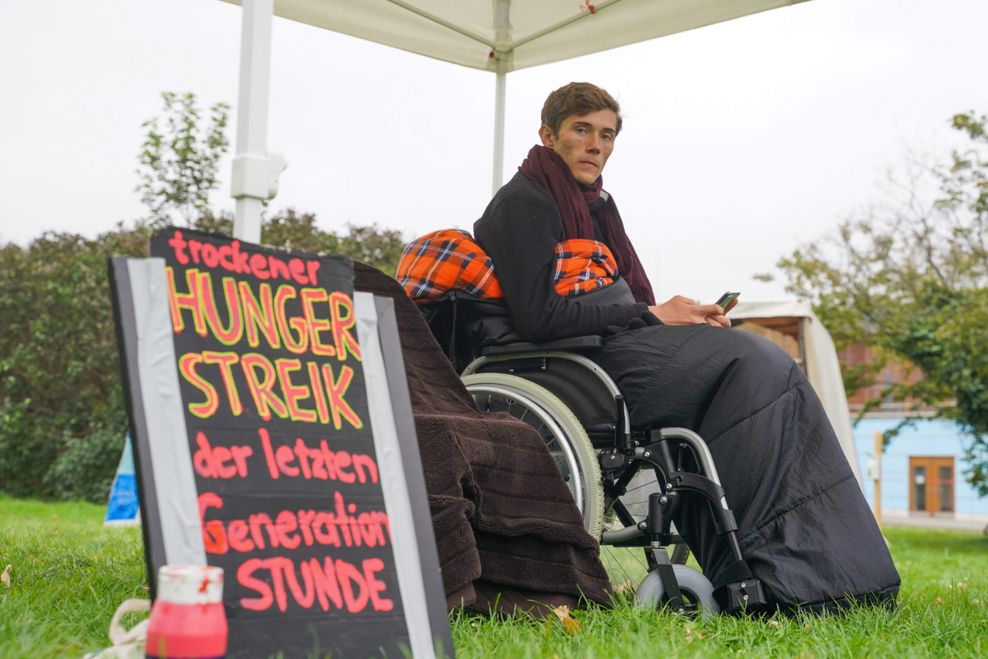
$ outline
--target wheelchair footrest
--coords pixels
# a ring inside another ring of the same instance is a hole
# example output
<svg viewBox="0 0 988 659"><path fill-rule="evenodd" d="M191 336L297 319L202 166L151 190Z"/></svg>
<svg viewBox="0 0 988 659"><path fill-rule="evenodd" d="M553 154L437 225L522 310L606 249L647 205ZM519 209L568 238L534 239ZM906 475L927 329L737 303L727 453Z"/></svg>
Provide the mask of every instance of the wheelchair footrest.
<svg viewBox="0 0 988 659"><path fill-rule="evenodd" d="M726 584L714 590L714 597L720 607L723 614L748 613L762 612L768 610L768 602L766 598L760 580L753 578L748 578L741 581Z"/></svg>

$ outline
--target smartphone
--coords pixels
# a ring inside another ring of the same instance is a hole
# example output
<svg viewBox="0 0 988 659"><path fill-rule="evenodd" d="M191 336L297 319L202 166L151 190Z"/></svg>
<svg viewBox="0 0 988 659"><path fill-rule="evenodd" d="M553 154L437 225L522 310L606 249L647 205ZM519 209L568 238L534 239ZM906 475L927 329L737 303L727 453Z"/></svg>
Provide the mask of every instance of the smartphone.
<svg viewBox="0 0 988 659"><path fill-rule="evenodd" d="M731 303L733 301L739 297L740 293L738 292L732 292L728 291L723 294L716 302L716 304L726 309Z"/></svg>

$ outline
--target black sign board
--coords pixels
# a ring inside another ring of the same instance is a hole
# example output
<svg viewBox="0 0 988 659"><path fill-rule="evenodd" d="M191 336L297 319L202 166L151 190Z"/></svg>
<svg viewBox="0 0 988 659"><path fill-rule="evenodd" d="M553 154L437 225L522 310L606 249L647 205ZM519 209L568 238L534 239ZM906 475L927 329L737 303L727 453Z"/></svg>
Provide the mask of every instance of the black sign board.
<svg viewBox="0 0 988 659"><path fill-rule="evenodd" d="M165 563L205 563L225 568L224 596L230 631L229 657L353 656L452 653L437 560L392 314L382 300L355 304L352 268L346 259L274 250L200 232L168 228L151 239L151 259L113 259L111 275L126 381L150 575ZM392 334L384 345L377 324Z"/></svg>

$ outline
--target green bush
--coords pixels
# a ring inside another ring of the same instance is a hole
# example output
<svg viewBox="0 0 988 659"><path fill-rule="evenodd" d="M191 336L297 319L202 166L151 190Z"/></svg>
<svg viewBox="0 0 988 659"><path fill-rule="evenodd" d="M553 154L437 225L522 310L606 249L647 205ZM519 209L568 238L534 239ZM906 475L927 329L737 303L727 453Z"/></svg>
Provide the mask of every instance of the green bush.
<svg viewBox="0 0 988 659"><path fill-rule="evenodd" d="M105 263L111 254L146 255L147 229L126 230L120 227L93 240L67 233L45 233L24 248L11 244L0 247L0 318L4 318L0 344L0 489L14 495L64 499L63 490L90 492L85 498L102 498L107 493L96 485L107 477L86 476L87 482L67 485L49 471L67 451L73 463L87 464L101 473L107 468L111 479L116 460L107 461L101 442L96 442L93 455L85 455L91 438L104 431L117 437L118 444L127 431L120 387L120 372Z"/></svg>
<svg viewBox="0 0 988 659"><path fill-rule="evenodd" d="M29 411L30 400L12 400L4 398L0 404L0 485L3 491L16 496L28 496L41 491L45 465L50 464L56 454L55 442L39 439L34 436L40 429L32 427ZM10 388L12 377L7 377L4 382L5 388Z"/></svg>
<svg viewBox="0 0 988 659"><path fill-rule="evenodd" d="M0 493L49 499L81 499L104 503L128 428L107 273L107 259L113 255L146 256L151 227L141 223L134 229L119 227L92 240L73 234L47 232L24 247L13 244L0 245L0 412ZM265 222L263 242L277 246L345 255L361 259L392 274L403 244L400 232L369 227L348 226L346 235L318 229L314 215L286 210ZM193 226L226 233L232 229L230 217L207 215Z"/></svg>
<svg viewBox="0 0 988 659"><path fill-rule="evenodd" d="M52 499L69 500L84 500L98 502L106 502L126 438L118 429L100 428L84 438L70 437L61 442L62 451L55 459L44 476L43 489Z"/></svg>

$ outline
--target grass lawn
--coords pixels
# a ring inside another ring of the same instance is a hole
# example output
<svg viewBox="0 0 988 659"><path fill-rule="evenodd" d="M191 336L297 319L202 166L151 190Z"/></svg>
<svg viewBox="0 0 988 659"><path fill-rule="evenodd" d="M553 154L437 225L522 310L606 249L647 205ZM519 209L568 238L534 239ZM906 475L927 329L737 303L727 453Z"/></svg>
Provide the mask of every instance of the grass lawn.
<svg viewBox="0 0 988 659"><path fill-rule="evenodd" d="M612 610L575 611L578 627L569 634L558 620L498 620L454 613L451 617L455 649L460 657L719 657L723 656L838 657L988 657L988 537L973 533L889 528L886 533L903 580L899 606L893 611L860 608L841 618L821 617L752 619L720 618L707 621L688 620L665 612L642 611L626 604ZM0 583L0 658L43 657L77 657L107 645L106 631L113 611L123 599L146 596L146 581L139 529L105 529L102 525L103 507L87 504L48 504L0 497L0 572L10 564L10 586Z"/></svg>

